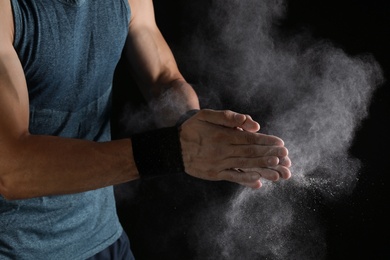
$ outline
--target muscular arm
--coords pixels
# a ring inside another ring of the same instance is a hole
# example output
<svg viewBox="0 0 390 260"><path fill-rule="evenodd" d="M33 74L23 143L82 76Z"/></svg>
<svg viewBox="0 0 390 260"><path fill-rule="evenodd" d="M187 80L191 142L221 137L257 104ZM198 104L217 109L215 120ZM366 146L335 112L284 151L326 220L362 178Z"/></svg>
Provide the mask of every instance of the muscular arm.
<svg viewBox="0 0 390 260"><path fill-rule="evenodd" d="M138 174L132 158L131 143L130 139L104 143L98 143L80 140L48 136L37 136L28 134L28 102L26 90L26 85L20 64L12 48L1 48L0 59L0 192L4 197L12 199L33 197L47 195L72 193L90 190L138 178Z"/></svg>
<svg viewBox="0 0 390 260"><path fill-rule="evenodd" d="M13 22L10 1L0 1L0 195L8 199L20 199L43 196L83 192L140 178L134 161L131 139L126 139L102 143L62 137L33 135L28 132L29 118L29 104L27 86L21 64L13 47ZM179 131L185 171L195 177L210 180L226 180L252 187L260 187L259 177L275 180L280 176L286 179L290 177L288 153L282 141L277 137L257 134L246 131L235 131L235 127L258 130L258 124L246 116L229 111L219 111L203 110L186 122ZM191 86L185 82L178 70L172 54L154 24L154 19L149 23L139 16L137 11L132 19L129 35L134 36L128 40L129 54L135 58L132 64L138 81L150 88L144 93L152 99L159 94L159 90L167 88L173 89L185 106L183 111L199 107L198 100ZM140 15L152 15L151 0L130 0L150 11ZM237 174L228 169L237 168L255 168L260 170ZM279 158L285 158L285 163L279 164ZM182 113L177 109L177 115ZM137 49L142 54L137 54ZM141 47L144 42L145 48Z"/></svg>
<svg viewBox="0 0 390 260"><path fill-rule="evenodd" d="M11 9L9 1L0 1L0 194L6 198L13 199L26 198L47 195L74 193L98 188L138 178L138 173L133 160L130 139L104 143L99 143L87 141L49 136L30 135L28 131L29 117L29 104L25 77L18 57L12 45L13 37L13 23Z"/></svg>
<svg viewBox="0 0 390 260"><path fill-rule="evenodd" d="M174 124L180 115L191 109L199 109L198 97L192 87L187 83L178 69L175 59L169 47L163 37L155 22L153 4L152 0L129 0L132 12L128 38L126 42L125 52L134 73L134 77L144 96L148 101L157 119L164 118L164 121L156 121L161 126L166 126Z"/></svg>
<svg viewBox="0 0 390 260"><path fill-rule="evenodd" d="M272 180L276 180L280 177L287 179L291 176L288 169L291 165L287 150L283 146L281 139L276 146L270 145L255 145L244 152L241 148L236 151L237 155L233 156L231 149L236 150L235 146L223 146L227 144L231 144L231 140L240 135L255 139L269 139L270 144L279 138L256 134L259 129L257 124L248 116L239 116L246 124L238 125L232 120L226 120L226 117L219 115L220 120L203 121L203 117L210 119L216 114L203 111L190 121L190 126L184 125L181 129L181 143L183 150L184 163L187 173L196 177L209 180L227 180L240 183L247 186L257 188L261 186L259 176ZM185 80L179 71L172 53L157 26L154 17L153 0L129 0L132 12L128 38L125 47L126 55L135 73L135 78L144 95L149 101L157 117L167 119L163 122L158 122L162 126L171 125L175 123L179 116L188 110L199 108L198 98L194 90ZM227 162L231 165L237 165L238 159L246 170L246 174L232 171L223 163ZM240 156L247 156L249 151L262 155L261 161L268 156L274 157L265 164L259 162L257 155L251 155L243 160ZM210 135L217 134L209 142L212 146L205 148L199 144L205 144L209 136L203 134ZM226 127L238 127L243 129L247 133L236 131L229 131ZM277 159L273 156L278 149L280 153ZM220 138L225 130L229 132L224 138ZM256 168L260 165L267 165L271 168ZM194 151L196 158L191 152L188 156L186 151ZM220 155L222 160L213 160ZM256 153L260 150L265 148L264 152ZM212 158L212 162L208 162L208 158ZM223 112L230 116L234 114ZM212 169L214 165L219 169ZM248 165L254 165L253 169ZM207 131L203 126L207 126ZM239 180L242 176L244 180Z"/></svg>

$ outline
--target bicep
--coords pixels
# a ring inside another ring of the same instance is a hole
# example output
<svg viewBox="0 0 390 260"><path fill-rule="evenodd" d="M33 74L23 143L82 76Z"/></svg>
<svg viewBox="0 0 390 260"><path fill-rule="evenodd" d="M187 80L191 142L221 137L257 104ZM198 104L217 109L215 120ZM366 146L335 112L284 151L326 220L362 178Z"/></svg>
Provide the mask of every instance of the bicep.
<svg viewBox="0 0 390 260"><path fill-rule="evenodd" d="M26 83L24 78L24 74L17 55L11 52L6 54L0 54L0 130L0 138L6 135L14 135L19 136L26 133L28 129L28 97Z"/></svg>
<svg viewBox="0 0 390 260"><path fill-rule="evenodd" d="M0 25L1 23L0 31L0 140L4 141L12 137L16 138L28 132L28 107L29 105L27 89L24 73L17 54L12 44L13 38L13 21L9 3L6 6L7 1L2 1L0 8Z"/></svg>

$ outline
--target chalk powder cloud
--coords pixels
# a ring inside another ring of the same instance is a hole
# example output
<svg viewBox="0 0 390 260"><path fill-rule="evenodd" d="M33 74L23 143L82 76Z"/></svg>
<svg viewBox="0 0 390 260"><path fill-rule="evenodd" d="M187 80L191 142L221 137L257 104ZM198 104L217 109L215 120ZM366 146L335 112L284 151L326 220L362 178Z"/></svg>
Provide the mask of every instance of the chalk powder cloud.
<svg viewBox="0 0 390 260"><path fill-rule="evenodd" d="M265 181L260 191L239 187L224 200L211 201L201 210L197 209L193 227L187 231L186 236L196 259L229 260L276 259L325 259L327 249L325 229L314 201L318 195L320 200L335 201L352 192L356 184L360 168L360 161L349 153L355 132L366 117L373 93L383 81L382 69L371 55L350 56L335 44L325 39L316 39L303 29L296 33L279 30L278 26L286 14L287 2L282 0L213 0L206 4L198 1L187 1L185 5L189 13L207 7L207 16L201 15L199 28L185 38L183 42L172 47L181 67L190 72L195 80L194 87L199 94L202 106L212 108L237 108L242 112L251 114L262 126L261 132L281 136L288 147L293 164L291 180L274 183ZM148 110L141 110L135 114L133 110L125 113L124 123L129 130L135 132L153 127ZM229 99L229 107L223 106ZM159 186L167 184L159 180Z"/></svg>
<svg viewBox="0 0 390 260"><path fill-rule="evenodd" d="M290 180L276 183L266 182L260 191L240 187L230 201L225 204L215 204L197 215L197 224L190 235L190 241L197 249L197 259L326 259L326 244L324 230L318 220L316 209L307 203L306 199L317 194L328 200L336 200L341 196L352 192L356 183L361 162L348 153L355 132L367 114L373 92L383 80L381 68L371 55L349 56L330 41L314 39L308 31L287 35L277 29L278 22L284 17L287 3L281 0L214 0L198 31L191 35L184 48L178 51L178 57L192 57L187 61L182 59L180 63L195 70L200 83L194 86L199 91L201 100L206 107L218 107L220 96L230 97L232 106L242 108L244 112L249 111L263 126L261 132L277 135L283 138L290 152L293 176Z"/></svg>

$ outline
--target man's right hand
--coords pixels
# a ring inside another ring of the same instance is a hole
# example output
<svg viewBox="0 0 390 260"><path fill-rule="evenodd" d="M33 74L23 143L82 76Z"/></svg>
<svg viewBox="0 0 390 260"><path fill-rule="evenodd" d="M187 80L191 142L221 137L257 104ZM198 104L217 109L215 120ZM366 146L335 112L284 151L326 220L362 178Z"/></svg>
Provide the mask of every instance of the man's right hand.
<svg viewBox="0 0 390 260"><path fill-rule="evenodd" d="M276 181L280 178L287 179L291 177L291 173L289 169L291 162L288 156L288 150L284 146L284 141L275 136L262 134L257 132L260 128L259 124L253 120L250 116L233 112L227 110L219 111L204 109L183 123L180 130L180 138L182 149L183 160L186 173L195 177L207 180L224 180L241 184L253 188L260 188L262 185L260 178Z"/></svg>

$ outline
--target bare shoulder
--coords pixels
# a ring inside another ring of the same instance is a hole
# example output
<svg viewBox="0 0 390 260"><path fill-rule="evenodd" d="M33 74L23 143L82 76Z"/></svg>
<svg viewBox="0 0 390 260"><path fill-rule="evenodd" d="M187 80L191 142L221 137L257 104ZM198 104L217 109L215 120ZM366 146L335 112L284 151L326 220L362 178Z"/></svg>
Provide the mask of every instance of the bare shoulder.
<svg viewBox="0 0 390 260"><path fill-rule="evenodd" d="M12 45L14 34L14 30L13 15L12 11L11 2L7 0L1 0L0 3L0 50L4 50L5 47L10 45L10 42Z"/></svg>

